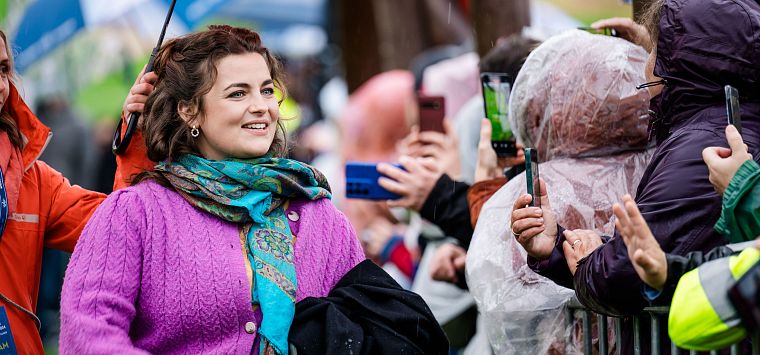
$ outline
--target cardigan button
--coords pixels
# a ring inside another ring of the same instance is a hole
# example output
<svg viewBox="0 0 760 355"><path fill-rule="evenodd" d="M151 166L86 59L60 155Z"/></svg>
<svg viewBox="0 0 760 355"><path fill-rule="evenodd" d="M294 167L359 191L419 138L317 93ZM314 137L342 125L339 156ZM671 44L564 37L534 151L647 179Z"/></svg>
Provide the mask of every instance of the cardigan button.
<svg viewBox="0 0 760 355"><path fill-rule="evenodd" d="M295 211L290 211L289 213L288 211L287 217L290 221L295 222L297 222L300 218L299 214Z"/></svg>
<svg viewBox="0 0 760 355"><path fill-rule="evenodd" d="M257 328L256 324L253 322L247 322L245 325L245 331L249 334L253 334L256 332Z"/></svg>

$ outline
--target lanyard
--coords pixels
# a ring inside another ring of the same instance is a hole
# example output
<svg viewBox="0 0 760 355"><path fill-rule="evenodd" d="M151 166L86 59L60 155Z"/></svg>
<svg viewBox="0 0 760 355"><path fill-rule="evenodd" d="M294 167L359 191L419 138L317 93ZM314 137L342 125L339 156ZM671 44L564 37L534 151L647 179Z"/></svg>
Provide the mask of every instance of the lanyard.
<svg viewBox="0 0 760 355"><path fill-rule="evenodd" d="M8 217L9 210L7 192L6 188L3 173L1 168L0 171L0 241L2 238Z"/></svg>

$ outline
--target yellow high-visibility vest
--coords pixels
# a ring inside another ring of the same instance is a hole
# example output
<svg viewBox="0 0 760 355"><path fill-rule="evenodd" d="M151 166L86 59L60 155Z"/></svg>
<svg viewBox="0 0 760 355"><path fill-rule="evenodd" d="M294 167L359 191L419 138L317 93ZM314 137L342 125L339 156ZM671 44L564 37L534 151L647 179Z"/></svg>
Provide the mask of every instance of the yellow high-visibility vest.
<svg viewBox="0 0 760 355"><path fill-rule="evenodd" d="M682 276L676 288L670 309L668 324L669 335L672 341L681 348L704 351L724 348L741 340L747 336L747 332L740 324L741 320L728 296L728 289L751 267L760 260L760 250L750 246L738 255L726 257L708 262Z"/></svg>

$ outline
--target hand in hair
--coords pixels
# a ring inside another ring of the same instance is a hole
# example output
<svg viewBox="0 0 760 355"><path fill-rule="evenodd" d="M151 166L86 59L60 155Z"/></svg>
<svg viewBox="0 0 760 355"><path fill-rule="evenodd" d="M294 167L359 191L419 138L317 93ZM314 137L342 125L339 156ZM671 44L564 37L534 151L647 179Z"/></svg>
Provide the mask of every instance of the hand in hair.
<svg viewBox="0 0 760 355"><path fill-rule="evenodd" d="M620 37L640 46L644 48L649 53L653 48L653 44L649 33L645 27L636 23L631 18L611 18L597 21L591 24L591 28L599 29L608 28L616 30Z"/></svg>
<svg viewBox="0 0 760 355"><path fill-rule="evenodd" d="M655 238L632 198L629 194L623 197L623 206L617 203L613 205L613 211L616 217L615 225L622 238L627 249L629 258L636 272L643 282L656 289L662 289L667 279L667 260L664 252Z"/></svg>
<svg viewBox="0 0 760 355"><path fill-rule="evenodd" d="M134 84L130 89L130 91L124 103L122 113L128 120L133 112L141 113L144 111L144 107L149 95L153 90L158 77L156 73L152 72L145 74L145 66L136 79Z"/></svg>

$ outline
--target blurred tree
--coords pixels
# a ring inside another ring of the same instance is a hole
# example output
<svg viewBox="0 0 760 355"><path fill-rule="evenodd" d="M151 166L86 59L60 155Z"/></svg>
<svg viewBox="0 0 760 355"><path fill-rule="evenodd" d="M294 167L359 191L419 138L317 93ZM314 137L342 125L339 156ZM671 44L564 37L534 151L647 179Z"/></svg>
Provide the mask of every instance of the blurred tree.
<svg viewBox="0 0 760 355"><path fill-rule="evenodd" d="M458 2L438 0L371 0L367 1L333 0L330 9L335 15L334 40L340 45L349 92L354 90L372 76L383 71L395 69L408 69L413 58L428 48L449 44L460 44L470 37L470 26L461 14Z"/></svg>
<svg viewBox="0 0 760 355"><path fill-rule="evenodd" d="M476 44L477 52L481 57L495 46L498 38L521 32L523 27L530 25L530 0L471 0L471 6L472 20L474 29L477 36Z"/></svg>

